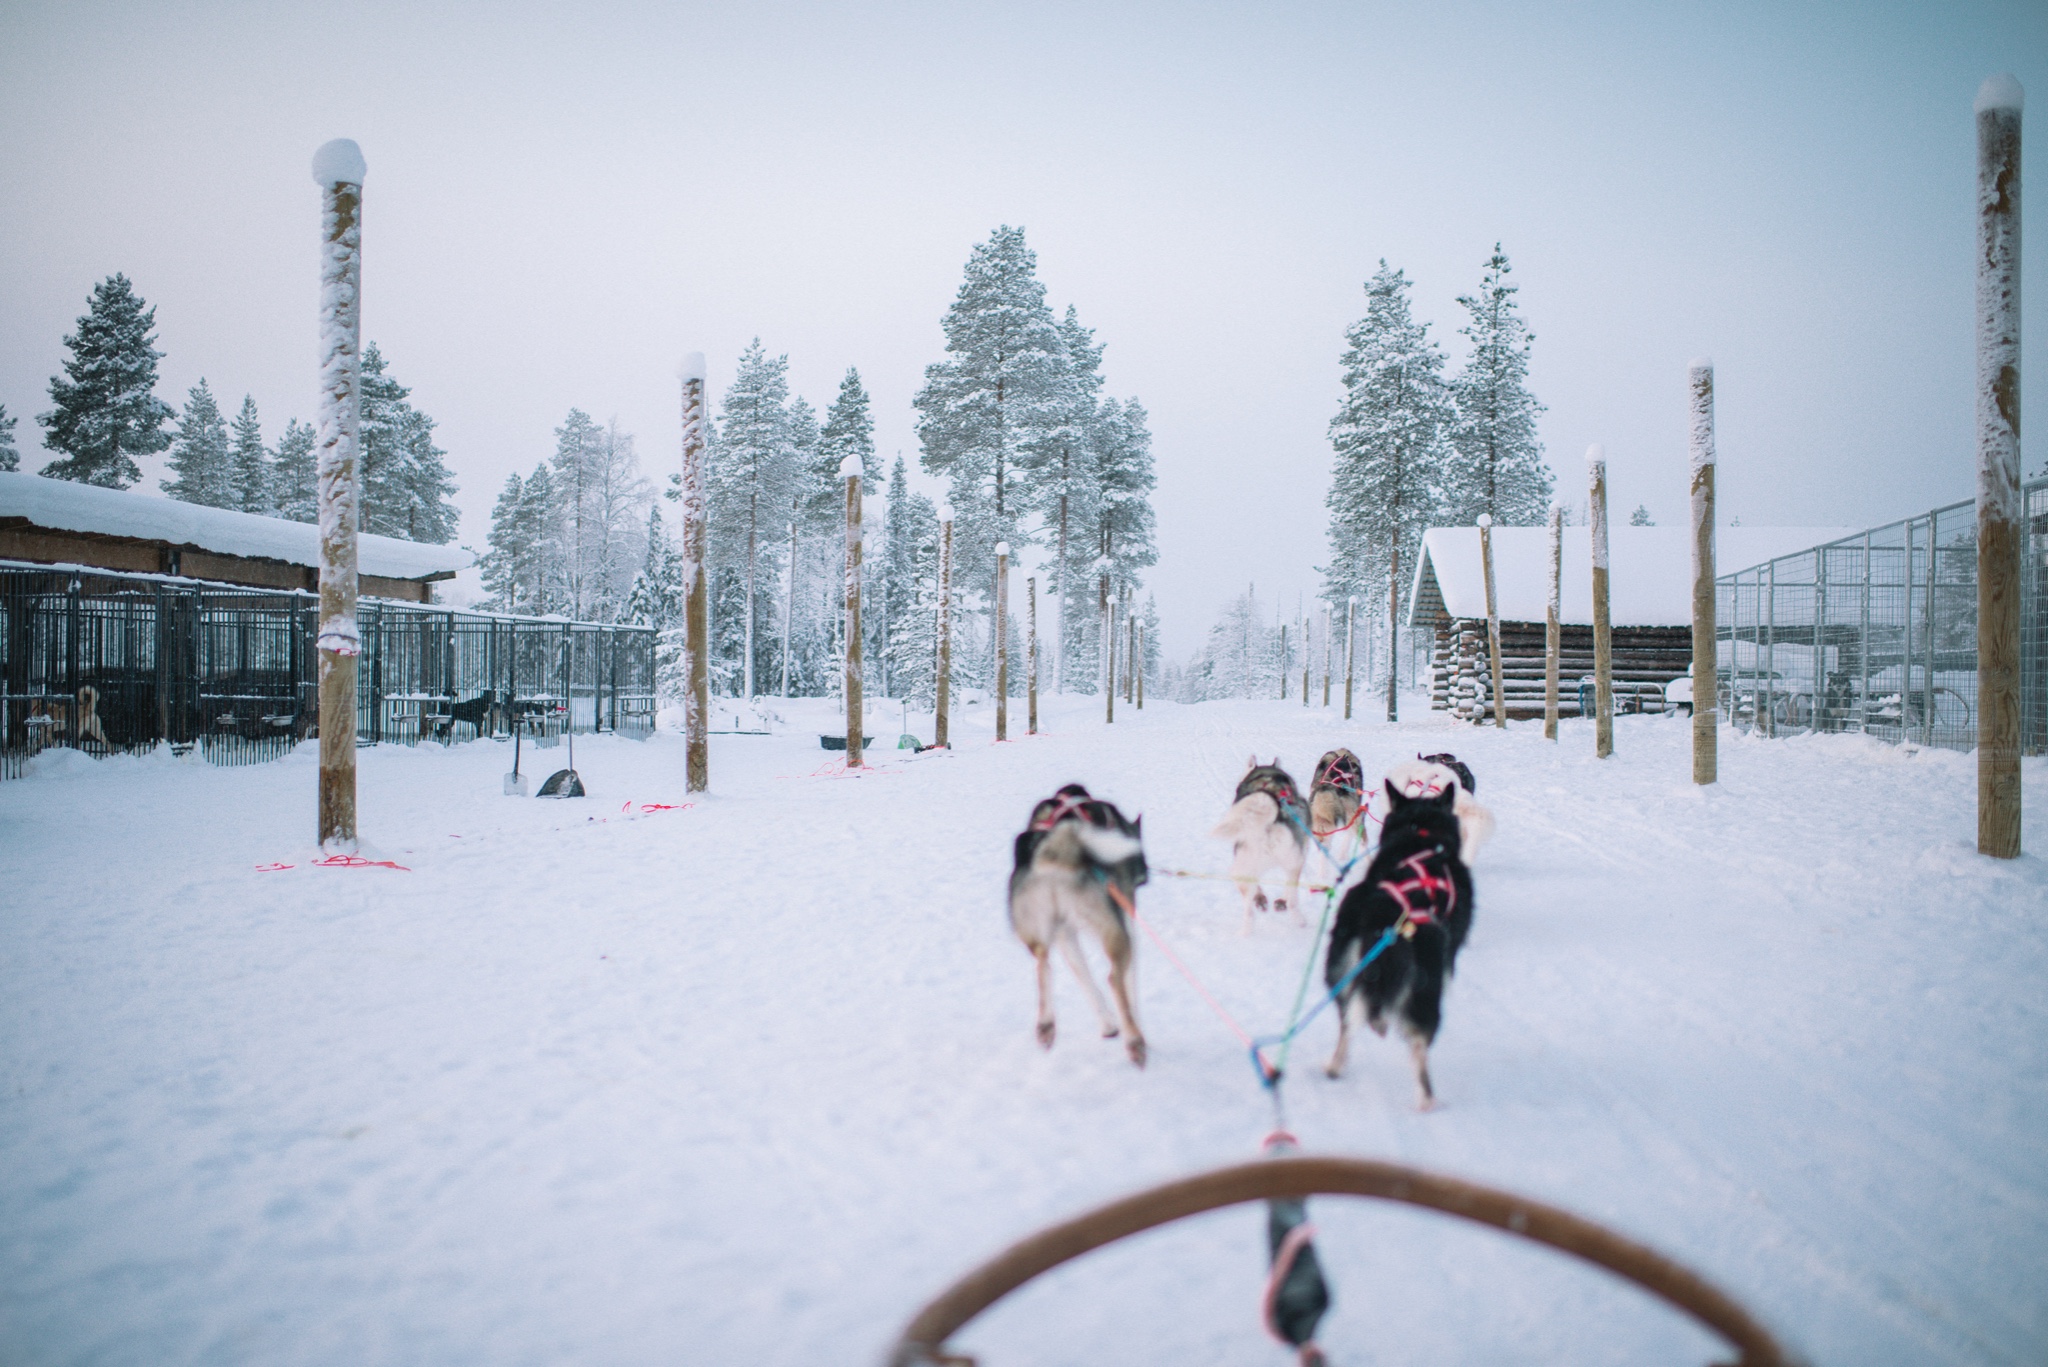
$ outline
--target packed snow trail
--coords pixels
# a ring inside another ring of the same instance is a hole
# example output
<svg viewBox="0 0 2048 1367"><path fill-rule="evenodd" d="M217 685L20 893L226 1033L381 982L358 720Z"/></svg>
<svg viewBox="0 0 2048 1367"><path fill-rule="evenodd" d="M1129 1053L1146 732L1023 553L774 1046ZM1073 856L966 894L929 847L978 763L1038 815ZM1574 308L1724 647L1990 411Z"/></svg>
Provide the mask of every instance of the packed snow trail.
<svg viewBox="0 0 2048 1367"><path fill-rule="evenodd" d="M1971 760L1834 737L1768 742L1723 735L1721 785L1692 789L1682 722L1624 717L1608 763L1575 721L1553 748L1535 726L1351 725L1297 703L1151 704L1103 727L1095 700L1044 700L1050 734L991 746L986 707L960 718L953 753L874 752L871 775L835 778L816 740L834 705L786 703L783 735L714 737L714 794L685 798L679 737L578 742L584 802L502 798L509 746L362 752L362 829L385 868L311 869L313 752L251 769L50 755L0 793L0 1359L8 1363L870 1363L921 1301L1015 1237L1142 1185L1251 1156L1271 1114L1240 1045L1146 942L1137 951L1150 1066L1134 1070L1061 973L1057 1048L1036 1047L1031 963L1002 918L1010 840L1035 799L1074 779L1143 816L1155 866L1221 871L1229 851L1207 837L1251 752L1306 773L1327 747L1350 744L1375 772L1416 753L1450 748L1471 762L1501 832L1477 862L1476 920L1432 1061L1443 1109L1417 1114L1405 1049L1362 1035L1343 1081L1320 1075L1335 1031L1326 1014L1296 1043L1285 1093L1306 1147L1413 1162L1552 1201L1644 1239L1727 1287L1820 1363L2031 1363L2048 1355L2048 871L2034 855L2005 865L1975 855ZM1671 1311L1571 1260L1439 1217L1329 1198L1313 1209L1336 1303L1320 1334L1336 1362L1707 1361L1715 1345ZM1263 1212L1242 1207L1151 1233L1046 1276L973 1325L960 1344L987 1363L1284 1362L1258 1325ZM1258 1032L1282 1029L1313 932L1265 915L1248 938L1229 883L1155 878L1140 908L1230 1012ZM2048 774L2028 760L2029 848L2048 848ZM537 778L563 762L560 749L526 753Z"/></svg>

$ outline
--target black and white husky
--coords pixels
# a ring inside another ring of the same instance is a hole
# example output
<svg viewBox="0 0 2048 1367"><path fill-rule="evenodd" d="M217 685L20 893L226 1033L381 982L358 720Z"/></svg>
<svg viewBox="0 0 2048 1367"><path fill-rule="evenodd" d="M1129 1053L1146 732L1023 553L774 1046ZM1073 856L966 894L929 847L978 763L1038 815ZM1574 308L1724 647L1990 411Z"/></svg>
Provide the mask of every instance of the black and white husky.
<svg viewBox="0 0 2048 1367"><path fill-rule="evenodd" d="M1419 1108L1426 1110L1435 1104L1427 1056L1440 1024L1443 988L1473 921L1473 884L1460 850L1460 822L1455 807L1460 787L1454 782L1425 797L1411 798L1391 779L1384 788L1389 809L1376 854L1363 881L1346 894L1339 908L1325 964L1326 984L1334 989L1392 930L1392 939L1350 982L1339 999L1339 1040L1325 1071L1333 1078L1340 1076L1347 1058L1350 1030L1356 1016L1383 1036L1392 1013L1409 1043L1417 1079Z"/></svg>
<svg viewBox="0 0 2048 1367"><path fill-rule="evenodd" d="M1244 903L1247 933L1252 929L1254 912L1267 909L1268 901L1259 879L1268 871L1277 869L1285 883L1285 892L1273 898L1272 909L1283 912L1292 908L1298 923L1305 924L1299 909L1299 886L1306 858L1308 839L1308 808L1291 776L1275 762L1262 765L1254 754L1248 761L1246 772L1238 785L1232 806L1210 836L1233 841L1233 859L1229 874L1237 885Z"/></svg>
<svg viewBox="0 0 2048 1367"><path fill-rule="evenodd" d="M1050 954L1056 947L1072 969L1100 1020L1104 1039L1119 1035L1119 1017L1131 1061L1143 1068L1148 1050L1133 1009L1133 933L1125 908L1134 908L1136 891L1150 877L1142 849L1142 818L1130 822L1113 804L1092 797L1082 785L1071 783L1035 806L1026 829L1016 837L1009 895L1010 925L1036 960L1038 991L1037 1035L1042 1047L1051 1048L1055 1037ZM1091 975L1077 939L1082 928L1095 935L1109 961L1109 985L1118 1009L1114 1018Z"/></svg>

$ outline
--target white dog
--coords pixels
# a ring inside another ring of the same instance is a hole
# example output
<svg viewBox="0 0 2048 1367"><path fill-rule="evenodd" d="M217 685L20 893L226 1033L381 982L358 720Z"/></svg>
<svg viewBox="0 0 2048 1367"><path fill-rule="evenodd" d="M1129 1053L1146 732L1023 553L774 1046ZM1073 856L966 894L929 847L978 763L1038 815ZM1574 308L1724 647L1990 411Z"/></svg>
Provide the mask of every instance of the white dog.
<svg viewBox="0 0 2048 1367"><path fill-rule="evenodd" d="M1234 842L1234 858L1228 875L1236 882L1245 904L1247 934L1251 930L1255 911L1267 909L1268 901L1259 880L1269 870L1278 870L1285 883L1285 893L1272 899L1273 911L1292 911L1298 924L1306 925L1299 908L1299 889L1308 844L1307 809L1291 777L1275 764L1261 765L1254 755L1237 789L1237 799L1211 835Z"/></svg>
<svg viewBox="0 0 2048 1367"><path fill-rule="evenodd" d="M1450 767L1430 760L1416 759L1395 765L1385 777L1408 798L1434 797L1448 788L1456 789L1454 811L1458 821L1462 862L1471 867L1477 850L1492 838L1495 828L1495 819L1489 808L1480 805ZM1374 825L1382 824L1387 814L1387 797L1383 789L1375 793L1371 801L1371 815Z"/></svg>

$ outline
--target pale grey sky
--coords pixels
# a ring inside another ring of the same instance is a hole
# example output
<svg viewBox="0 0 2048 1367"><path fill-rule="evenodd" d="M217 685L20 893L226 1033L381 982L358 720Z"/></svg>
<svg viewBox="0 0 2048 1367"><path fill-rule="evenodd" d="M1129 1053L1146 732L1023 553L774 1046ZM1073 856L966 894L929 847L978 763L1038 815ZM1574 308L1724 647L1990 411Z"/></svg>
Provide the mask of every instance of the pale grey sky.
<svg viewBox="0 0 2048 1367"><path fill-rule="evenodd" d="M1249 581L1292 604L1320 561L1341 337L1381 256L1410 272L1419 311L1456 360L1458 306L1496 239L1510 253L1536 339L1533 379L1552 465L1576 494L1589 441L1606 444L1617 516L1643 501L1661 522L1682 515L1684 363L1704 352L1718 362L1723 510L1749 523L1862 524L1971 495L1971 98L1984 75L2006 69L2048 100L2048 5L1073 5L131 5L0 1L0 391L33 469L61 344L97 280L123 270L158 311L166 401L206 376L228 410L253 393L270 431L313 410L317 194L306 167L326 138L353 136L367 155L364 327L434 418L462 487L463 542L481 545L503 476L543 458L569 406L620 421L657 477L676 464L675 362L701 348L720 391L750 337L790 356L795 387L823 409L850 363L870 385L884 456L917 454L910 404L970 247L1000 222L1025 225L1056 309L1072 301L1105 343L1110 392L1144 400L1155 428L1161 561L1153 575L1174 652L1191 650L1223 601ZM2025 380L2024 407L2044 413L2040 360ZM2024 351L2046 361L2037 306ZM2045 463L2039 435L2028 434L2026 469ZM2044 300L2036 249L2027 293Z"/></svg>

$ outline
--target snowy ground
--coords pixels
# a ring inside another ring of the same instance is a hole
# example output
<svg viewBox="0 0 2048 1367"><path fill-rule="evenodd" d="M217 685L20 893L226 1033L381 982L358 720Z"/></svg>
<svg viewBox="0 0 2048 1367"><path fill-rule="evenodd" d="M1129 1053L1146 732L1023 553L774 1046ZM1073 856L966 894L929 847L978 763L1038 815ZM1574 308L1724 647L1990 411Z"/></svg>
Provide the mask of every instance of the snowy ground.
<svg viewBox="0 0 2048 1367"><path fill-rule="evenodd" d="M1154 865L1216 870L1226 852L1205 838L1250 750L1302 770L1330 743L1351 743L1373 765L1448 745L1470 760L1502 831L1477 868L1477 926L1451 993L1435 1071L1444 1108L1418 1115L1401 1050L1366 1037L1340 1083L1314 1070L1332 1036L1319 1021L1288 1086L1292 1122L1310 1148L1407 1160L1558 1202L1651 1242L1727 1286L1822 1364L2048 1361L2048 866L1975 856L1971 760L1840 739L1724 740L1720 787L1690 789L1682 724L1623 718L1613 761L1596 763L1587 727L1469 731L1432 718L1390 730L1278 704L1153 705L1105 730L1091 705L1049 706L1051 734L994 748L985 707L957 727L959 746L850 779L821 775L823 704L784 705L784 734L714 740L715 795L681 811L680 740L579 744L590 800L563 805L499 796L509 748L489 743L362 753L365 836L409 871L308 869L313 755L253 768L53 756L0 795L0 1360L14 1364L607 1364L871 1362L919 1302L1013 1237L1146 1183L1250 1156L1269 1116L1236 1044L1148 944L1139 951L1151 1066L1136 1072L1063 981L1059 1047L1035 1047L1030 962L1002 921L1009 840L1032 800L1071 778L1142 812ZM1424 1214L1329 1198L1315 1208L1338 1302L1323 1332L1337 1362L1705 1362L1713 1342L1637 1292L1538 1248ZM1244 1208L1171 1227L1075 1264L998 1307L962 1340L988 1364L1284 1362L1257 1326L1262 1216ZM1248 939L1227 885L1156 879L1140 905L1235 1013L1262 1029L1280 1025L1311 934L1268 917ZM2048 770L2027 762L2028 847L2048 851Z"/></svg>

